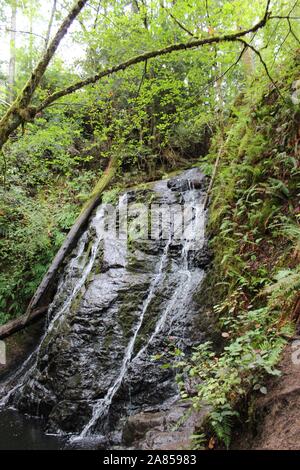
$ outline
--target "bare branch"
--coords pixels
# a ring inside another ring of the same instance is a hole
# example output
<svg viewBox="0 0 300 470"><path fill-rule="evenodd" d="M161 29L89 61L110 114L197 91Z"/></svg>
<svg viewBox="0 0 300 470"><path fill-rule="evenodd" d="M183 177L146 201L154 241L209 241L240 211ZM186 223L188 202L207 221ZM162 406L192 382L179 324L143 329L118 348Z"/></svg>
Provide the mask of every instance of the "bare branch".
<svg viewBox="0 0 300 470"><path fill-rule="evenodd" d="M208 0L205 0L205 5L207 18L210 23L210 17L208 5Z"/></svg>
<svg viewBox="0 0 300 470"><path fill-rule="evenodd" d="M289 30L288 32L280 45L277 51L276 50L276 55L274 55L274 59L272 64L274 65L274 63L275 63L280 51L284 45L286 41L290 35L291 34Z"/></svg>
<svg viewBox="0 0 300 470"><path fill-rule="evenodd" d="M296 19L294 20L300 19L300 17L292 17L291 15L294 10L298 4L298 1L300 0L296 0L292 7L289 11L287 15L272 15L268 18L273 19Z"/></svg>
<svg viewBox="0 0 300 470"><path fill-rule="evenodd" d="M270 19L283 19L298 20L300 19L300 17L294 16L287 16L289 15L284 16L274 15L273 17L273 15L268 18Z"/></svg>
<svg viewBox="0 0 300 470"><path fill-rule="evenodd" d="M268 18L270 15L270 11L269 11L271 0L267 0L267 2L265 12L264 18L267 19L268 19Z"/></svg>
<svg viewBox="0 0 300 470"><path fill-rule="evenodd" d="M97 26L99 18L100 9L101 5L101 1L99 1L97 8L96 14L93 26L94 31L95 30Z"/></svg>
<svg viewBox="0 0 300 470"><path fill-rule="evenodd" d="M225 77L234 67L238 64L247 48L247 47L245 44L244 46L238 57L236 61L227 68L222 74L215 78L207 82L202 88L202 90L206 89L209 86Z"/></svg>
<svg viewBox="0 0 300 470"><path fill-rule="evenodd" d="M45 37L39 34L29 31L18 30L7 28L9 27L4 27L0 26L1 31L2 30L5 30L7 32L13 32L21 34L26 34L35 36L41 38L45 41Z"/></svg>
<svg viewBox="0 0 300 470"><path fill-rule="evenodd" d="M197 37L190 31L176 18L168 8L164 6L163 2L160 2L161 7L165 10L166 10L168 14L179 27L185 32L192 37Z"/></svg>
<svg viewBox="0 0 300 470"><path fill-rule="evenodd" d="M142 87L143 83L147 73L147 59L144 63L144 68L143 72L139 85L137 93L135 97L137 99L140 93L140 91Z"/></svg>
<svg viewBox="0 0 300 470"><path fill-rule="evenodd" d="M259 50L257 49L252 45L248 43L243 39L239 38L238 41L245 45L245 46L250 48L259 58L260 61L263 66L268 77L271 82L279 95L283 100L284 98L276 84L269 71L265 61L264 60Z"/></svg>
<svg viewBox="0 0 300 470"><path fill-rule="evenodd" d="M289 18L287 19L289 26L289 31L292 35L294 38L298 43L300 46L300 41L298 37L296 35L292 28L291 22Z"/></svg>
<svg viewBox="0 0 300 470"><path fill-rule="evenodd" d="M280 23L280 21L278 21L275 26L270 35L269 36L267 43L266 42L265 46L261 47L261 51L268 48L272 39L277 31Z"/></svg>
<svg viewBox="0 0 300 470"><path fill-rule="evenodd" d="M53 0L52 8L47 30L45 41L45 45L44 49L46 50L47 49L50 38L51 32L52 27L56 10L57 0Z"/></svg>

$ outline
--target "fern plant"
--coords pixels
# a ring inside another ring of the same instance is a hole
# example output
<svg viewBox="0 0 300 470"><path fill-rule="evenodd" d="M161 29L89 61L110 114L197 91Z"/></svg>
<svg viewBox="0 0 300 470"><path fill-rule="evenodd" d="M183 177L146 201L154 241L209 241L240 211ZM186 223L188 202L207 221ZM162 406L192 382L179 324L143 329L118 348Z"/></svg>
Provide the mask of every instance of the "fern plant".
<svg viewBox="0 0 300 470"><path fill-rule="evenodd" d="M300 287L300 266L298 266L294 269L285 269L281 270L276 274L275 278L275 282L268 286L262 292L269 295L269 304L270 308L279 309L283 311L283 315L289 313L297 295L299 295Z"/></svg>

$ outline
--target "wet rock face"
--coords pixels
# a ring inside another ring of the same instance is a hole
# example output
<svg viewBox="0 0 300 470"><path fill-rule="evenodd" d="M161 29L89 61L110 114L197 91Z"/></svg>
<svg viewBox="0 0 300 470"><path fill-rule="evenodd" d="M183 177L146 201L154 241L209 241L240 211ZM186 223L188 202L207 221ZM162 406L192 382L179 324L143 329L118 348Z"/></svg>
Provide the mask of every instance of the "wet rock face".
<svg viewBox="0 0 300 470"><path fill-rule="evenodd" d="M191 239L175 239L171 232L168 238L132 238L132 233L126 240L113 236L99 236L99 230L103 209L101 205L71 256L59 284L57 292L49 311L48 328L38 349L31 367L24 376L22 385L12 394L11 401L22 411L46 417L47 429L52 432L81 433L82 437L92 434L99 434L107 436L120 435L126 416L137 415L152 406L161 409L162 404L178 395L173 369L160 366L173 360L170 352L175 346L188 353L194 345L203 339L204 333L195 328L202 307L196 303L194 293L200 288L205 268L210 259L202 237L191 243ZM203 202L205 178L197 168L183 173L179 178L158 182L150 190L127 192L128 209L137 202L143 202L168 205L189 203L194 208ZM155 425L160 413L151 417L151 423ZM130 434L130 420L125 433ZM201 229L196 225L190 234ZM192 215L187 223L195 223ZM149 427L139 422L139 428Z"/></svg>
<svg viewBox="0 0 300 470"><path fill-rule="evenodd" d="M170 179L167 184L168 188L174 191L184 192L192 189L201 190L205 190L207 181L207 178L200 172L196 173L193 169L185 172L178 177Z"/></svg>
<svg viewBox="0 0 300 470"><path fill-rule="evenodd" d="M207 409L204 408L200 411L189 412L189 404L178 401L169 405L168 409L161 411L150 411L138 413L129 417L126 422L124 427L122 436L123 442L127 446L145 450L168 450L191 449L192 444L191 440L191 436L201 424L207 415Z"/></svg>
<svg viewBox="0 0 300 470"><path fill-rule="evenodd" d="M197 250L191 254L191 257L193 265L204 270L206 270L209 266L213 258L213 254L206 242L201 249Z"/></svg>

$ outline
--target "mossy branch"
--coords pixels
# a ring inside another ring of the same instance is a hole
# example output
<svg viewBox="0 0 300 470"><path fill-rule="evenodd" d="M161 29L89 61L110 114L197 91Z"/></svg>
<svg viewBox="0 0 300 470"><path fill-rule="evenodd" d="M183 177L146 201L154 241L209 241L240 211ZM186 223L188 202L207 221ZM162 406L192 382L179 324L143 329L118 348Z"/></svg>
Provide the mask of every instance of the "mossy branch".
<svg viewBox="0 0 300 470"><path fill-rule="evenodd" d="M86 86L97 82L103 78L111 75L120 71L123 71L132 66L150 59L163 56L178 51L192 49L198 47L225 42L238 42L239 39L250 33L254 33L265 26L269 18L269 13L251 28L230 34L216 36L212 36L200 39L194 39L187 42L172 44L164 48L146 52L137 56L131 58L126 61L102 71L94 75L83 80L81 80L66 88L56 92L46 98L38 107L37 112L41 111L47 107L52 103L62 97L69 95Z"/></svg>
<svg viewBox="0 0 300 470"><path fill-rule="evenodd" d="M265 26L271 16L269 9L270 5L270 0L268 0L263 18L252 27L244 30L229 34L205 37L206 38L194 38L187 42L172 44L164 48L146 52L96 74L83 80L81 80L66 88L53 93L44 100L36 109L36 113L41 111L60 98L69 95L86 86L97 82L101 79L128 68L133 65L147 61L152 58L163 56L178 51L191 49L207 45L228 42L237 42L250 33L254 33ZM26 108L29 107L32 97L44 74L51 59L55 53L60 42L67 32L69 27L87 2L87 0L78 0L65 19L36 67L21 93L0 121L0 149L10 136L19 126L25 122L20 112L21 108L26 114Z"/></svg>

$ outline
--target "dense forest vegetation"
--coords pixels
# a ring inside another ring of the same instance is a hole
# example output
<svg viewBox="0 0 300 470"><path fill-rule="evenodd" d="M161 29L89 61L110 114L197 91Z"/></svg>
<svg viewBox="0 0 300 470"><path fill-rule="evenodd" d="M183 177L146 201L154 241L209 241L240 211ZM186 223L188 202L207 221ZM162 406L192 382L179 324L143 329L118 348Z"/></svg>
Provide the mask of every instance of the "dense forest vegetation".
<svg viewBox="0 0 300 470"><path fill-rule="evenodd" d="M112 201L123 188L162 178L172 171L197 166L210 177L208 226L209 242L213 258L202 293L208 316L213 316L216 326L210 342L199 345L190 359L175 362L183 398L191 399L195 408L208 404L211 410L204 427L195 438L196 446L230 445L232 427L240 419L248 419L251 412L251 396L268 394L264 377L278 374L277 366L285 345L294 335L300 312L300 227L299 90L300 44L300 3L294 0L178 0L170 2L155 0L95 0L75 2L54 0L47 5L41 0L2 0L0 6L0 33L4 51L0 64L0 136L1 156L0 217L0 325L24 314L29 302L74 222L93 194L104 188L103 201ZM114 169L111 179L101 183L112 165ZM196 383L192 391L187 376Z"/></svg>

